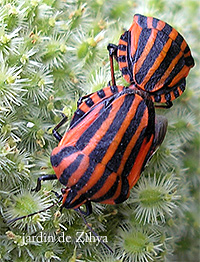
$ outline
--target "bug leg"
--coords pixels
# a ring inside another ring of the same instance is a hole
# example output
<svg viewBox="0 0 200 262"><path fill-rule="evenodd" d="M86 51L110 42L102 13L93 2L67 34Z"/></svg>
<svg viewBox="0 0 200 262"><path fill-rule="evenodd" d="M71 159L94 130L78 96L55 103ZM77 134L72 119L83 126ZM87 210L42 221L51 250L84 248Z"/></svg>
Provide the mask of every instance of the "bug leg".
<svg viewBox="0 0 200 262"><path fill-rule="evenodd" d="M117 61L117 52L118 46L117 46L113 44L108 44L107 48L109 52L110 64L111 71L111 75L112 85L115 86L116 84L114 73L114 68L113 59L113 55Z"/></svg>
<svg viewBox="0 0 200 262"><path fill-rule="evenodd" d="M85 218L81 210L79 209L81 208L77 208L76 210L80 215L83 220L84 223L95 237L99 239L102 245L106 248L112 253L114 253L113 251L106 243L102 241L101 237L96 233L88 223ZM90 205L91 205L91 204L89 201Z"/></svg>
<svg viewBox="0 0 200 262"><path fill-rule="evenodd" d="M116 61L118 60L117 55L118 46L114 44L110 43L109 43L107 47L108 52L109 50L109 55L111 56L115 56L113 57L117 60Z"/></svg>
<svg viewBox="0 0 200 262"><path fill-rule="evenodd" d="M63 196L57 192L53 190L50 191L55 194L56 198L61 198Z"/></svg>
<svg viewBox="0 0 200 262"><path fill-rule="evenodd" d="M168 109L172 107L173 105L174 104L170 101L168 101L164 104L166 105L159 105L159 104L154 106L157 108L164 108Z"/></svg>
<svg viewBox="0 0 200 262"><path fill-rule="evenodd" d="M80 105L83 101L85 99L91 96L93 93L89 93L91 94L88 94L84 96L79 98L77 102L77 107L81 106Z"/></svg>
<svg viewBox="0 0 200 262"><path fill-rule="evenodd" d="M59 141L63 138L62 137L57 131L62 125L66 123L67 119L68 119L66 115L54 128L52 132L54 137Z"/></svg>
<svg viewBox="0 0 200 262"><path fill-rule="evenodd" d="M30 191L34 191L38 192L41 188L41 181L52 180L58 179L56 178L58 177L54 174L52 175L44 175L38 178L36 188L35 188Z"/></svg>

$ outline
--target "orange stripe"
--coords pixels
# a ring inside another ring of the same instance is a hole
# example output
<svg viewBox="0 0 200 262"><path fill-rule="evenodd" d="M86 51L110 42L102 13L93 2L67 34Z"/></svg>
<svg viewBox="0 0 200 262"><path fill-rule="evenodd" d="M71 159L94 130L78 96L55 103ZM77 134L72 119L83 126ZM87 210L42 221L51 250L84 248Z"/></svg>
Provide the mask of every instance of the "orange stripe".
<svg viewBox="0 0 200 262"><path fill-rule="evenodd" d="M73 173L71 175L68 181L67 186L70 187L71 187L76 184L83 175L89 166L89 157L85 155L76 171Z"/></svg>
<svg viewBox="0 0 200 262"><path fill-rule="evenodd" d="M114 172L110 174L106 180L104 184L90 199L90 200L94 200L99 198L105 195L114 184L117 178L117 174Z"/></svg>
<svg viewBox="0 0 200 262"><path fill-rule="evenodd" d="M144 90L144 87L149 80L155 72L159 67L161 63L164 59L166 56L169 49L171 45L172 41L173 40L169 39L168 40L164 46L162 50L155 61L151 68L150 68L143 81L140 85L137 85ZM162 83L161 79L159 82L159 84L156 84L151 92L153 92L157 90L158 89L160 89L160 82Z"/></svg>
<svg viewBox="0 0 200 262"><path fill-rule="evenodd" d="M118 55L118 57L123 56L127 56L127 49L126 51L120 50L118 49L117 57Z"/></svg>
<svg viewBox="0 0 200 262"><path fill-rule="evenodd" d="M164 84L166 79L167 79L170 74L183 54L181 50L178 55L174 58L169 66L161 78L156 84L152 90L151 92L154 92L161 88Z"/></svg>
<svg viewBox="0 0 200 262"><path fill-rule="evenodd" d="M187 46L187 44L185 40L184 39L180 47L183 52L184 52L184 51Z"/></svg>
<svg viewBox="0 0 200 262"><path fill-rule="evenodd" d="M115 193L111 198L100 202L100 203L105 204L111 204L111 205L115 204L115 199L117 199L121 193L122 183L121 176L120 178L117 189Z"/></svg>
<svg viewBox="0 0 200 262"><path fill-rule="evenodd" d="M119 97L121 98L116 99L112 104L114 109L112 109L107 118L102 124L100 128L97 130L95 134L91 139L88 144L83 150L82 152L87 155L89 155L94 149L98 143L105 134L109 128L115 117L119 109L123 103L126 95L123 95ZM117 104L117 106L114 105Z"/></svg>
<svg viewBox="0 0 200 262"><path fill-rule="evenodd" d="M153 17L147 17L147 28L152 28L153 27L152 22L153 24Z"/></svg>
<svg viewBox="0 0 200 262"><path fill-rule="evenodd" d="M144 49L141 55L137 61L134 65L134 70L133 68L134 74L137 74L141 67L142 67L143 63L145 60L150 51L154 44L155 40L157 36L158 31L156 30L152 30L148 40Z"/></svg>
<svg viewBox="0 0 200 262"><path fill-rule="evenodd" d="M129 83L130 83L130 76L128 75L123 75L124 79Z"/></svg>
<svg viewBox="0 0 200 262"><path fill-rule="evenodd" d="M77 194L71 203L75 202L80 196L88 191L89 191L90 188L97 183L97 182L101 177L103 174L105 170L105 166L103 164L99 163L98 163L95 168L90 178L87 182L84 187L77 192Z"/></svg>
<svg viewBox="0 0 200 262"><path fill-rule="evenodd" d="M173 27L172 30L169 35L169 37L173 40L175 40L178 35L178 33Z"/></svg>
<svg viewBox="0 0 200 262"><path fill-rule="evenodd" d="M136 159L131 171L127 177L129 182L130 188L131 189L135 184L138 180L140 176L142 167L143 167L144 161L149 151L153 141L154 137L154 135L152 135L150 140L147 144L146 141L146 139L144 140L139 152Z"/></svg>
<svg viewBox="0 0 200 262"><path fill-rule="evenodd" d="M69 156L65 158L63 158L63 160L61 162L57 167L53 166L53 168L58 179L59 179L63 172L70 164L74 162L77 157L80 153L81 152L76 152L74 153Z"/></svg>
<svg viewBox="0 0 200 262"><path fill-rule="evenodd" d="M121 174L122 173L128 157L129 157L130 154L142 131L147 125L148 123L148 109L146 108L143 114L143 116L141 120L141 122L136 131L134 135L127 146L126 150L125 151L121 160L120 166L119 167L117 171L117 172L120 176Z"/></svg>
<svg viewBox="0 0 200 262"><path fill-rule="evenodd" d="M138 44L140 35L142 30L142 28L135 22L133 22L133 23L129 30L131 33L131 57L133 57L137 49ZM136 21L136 19L133 20Z"/></svg>
<svg viewBox="0 0 200 262"><path fill-rule="evenodd" d="M128 43L120 38L119 43L119 45L123 45L127 46L128 44Z"/></svg>
<svg viewBox="0 0 200 262"><path fill-rule="evenodd" d="M162 30L165 26L167 24L163 21L159 20L156 27L157 30L162 31Z"/></svg>
<svg viewBox="0 0 200 262"><path fill-rule="evenodd" d="M131 121L134 117L137 110L139 104L142 100L141 96L135 95L135 98L125 118L123 123L114 138L102 160L102 164L107 165L107 164L114 154L117 149L126 130L130 124ZM118 171L117 173L119 174Z"/></svg>
<svg viewBox="0 0 200 262"><path fill-rule="evenodd" d="M170 94L171 97L170 101L173 101L175 98L176 100L176 98L173 91L171 91Z"/></svg>
<svg viewBox="0 0 200 262"><path fill-rule="evenodd" d="M180 72L175 76L169 86L170 87L172 87L177 83L183 78L187 76L189 72L189 67L188 67L185 65L184 65Z"/></svg>
<svg viewBox="0 0 200 262"><path fill-rule="evenodd" d="M119 67L121 71L123 68L129 67L128 66L127 62L119 62Z"/></svg>
<svg viewBox="0 0 200 262"><path fill-rule="evenodd" d="M84 118L84 121L82 121L79 123L72 129L66 132L62 139L58 145L58 147L60 147L64 145L69 145L74 146L79 138L85 130L89 128L90 126L94 121L97 117L100 111L104 106L103 104L100 104L98 107L94 108L94 110ZM80 131L81 129L81 133Z"/></svg>

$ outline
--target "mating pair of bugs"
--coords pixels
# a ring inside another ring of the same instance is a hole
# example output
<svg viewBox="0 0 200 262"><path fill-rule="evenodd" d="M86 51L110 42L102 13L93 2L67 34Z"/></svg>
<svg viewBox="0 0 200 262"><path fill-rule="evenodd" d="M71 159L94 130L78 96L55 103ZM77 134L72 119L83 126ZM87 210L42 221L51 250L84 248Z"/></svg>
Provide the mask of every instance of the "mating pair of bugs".
<svg viewBox="0 0 200 262"><path fill-rule="evenodd" d="M107 204L114 204L121 203L129 197L130 190L136 183L147 162L164 139L167 128L167 121L164 117L155 115L154 102L159 103L159 106L168 108L172 106L172 101L183 93L185 86L185 79L194 63L189 47L183 38L176 30L166 23L158 19L137 14L129 30L122 35L117 46L112 44L108 45L110 59L112 84L96 92L79 99L77 109L72 119L68 130L63 137L56 131L67 121L66 117L54 128L53 134L59 142L58 146L52 151L51 161L55 174L39 177L35 191L41 190L41 181L58 179L65 187L61 191L60 199L63 207L77 210L82 215L89 215L92 211L91 201ZM128 87L116 85L113 66L113 56L117 62L124 78L129 83ZM79 207L83 204L87 207L85 212Z"/></svg>

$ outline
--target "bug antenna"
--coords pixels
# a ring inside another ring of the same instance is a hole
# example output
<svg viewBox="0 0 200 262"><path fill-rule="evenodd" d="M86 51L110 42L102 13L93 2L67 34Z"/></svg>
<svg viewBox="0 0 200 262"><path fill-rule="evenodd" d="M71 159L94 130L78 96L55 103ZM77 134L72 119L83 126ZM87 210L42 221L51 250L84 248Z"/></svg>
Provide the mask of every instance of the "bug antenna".
<svg viewBox="0 0 200 262"><path fill-rule="evenodd" d="M50 206L49 206L43 209L33 213L30 213L30 214L15 218L8 221L6 222L9 224L10 224L19 220L30 217L35 215L46 211L50 209L56 205L57 205L57 202L52 203ZM63 199L61 197L58 202L59 202Z"/></svg>
<svg viewBox="0 0 200 262"><path fill-rule="evenodd" d="M86 225L93 235L99 239L102 245L112 253L114 253L112 249L104 242L103 242L101 238L92 228L88 223L85 218L83 214L81 213L80 208L77 208L76 210L80 215L83 220L85 225Z"/></svg>

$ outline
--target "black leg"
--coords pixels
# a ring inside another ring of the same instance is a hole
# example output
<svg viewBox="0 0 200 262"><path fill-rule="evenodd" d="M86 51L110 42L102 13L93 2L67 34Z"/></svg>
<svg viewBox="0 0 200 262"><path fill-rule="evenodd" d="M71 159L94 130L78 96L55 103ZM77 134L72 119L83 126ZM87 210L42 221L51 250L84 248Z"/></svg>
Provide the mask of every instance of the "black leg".
<svg viewBox="0 0 200 262"><path fill-rule="evenodd" d="M167 109L172 107L173 105L174 104L170 101L167 101L165 105L155 105L156 108L166 108Z"/></svg>
<svg viewBox="0 0 200 262"><path fill-rule="evenodd" d="M111 75L112 85L115 86L116 84L114 73L114 68L113 59L113 55L117 61L117 51L118 47L116 45L112 44L108 44L107 48L109 52L110 64L111 71Z"/></svg>
<svg viewBox="0 0 200 262"><path fill-rule="evenodd" d="M76 210L80 215L82 217L83 221L88 228L94 236L98 238L103 246L107 249L112 253L114 253L112 249L111 249L109 245L108 245L104 242L103 241L100 236L96 233L88 223L85 218L83 212L79 209L81 208L77 208ZM90 205L92 204L89 202L87 202L91 204L88 205ZM86 207L87 209L87 206Z"/></svg>
<svg viewBox="0 0 200 262"><path fill-rule="evenodd" d="M66 115L56 126L53 130L52 132L54 137L59 141L63 138L62 137L57 131L63 124L65 124L68 118Z"/></svg>
<svg viewBox="0 0 200 262"><path fill-rule="evenodd" d="M91 94L88 94L84 96L79 98L77 102L77 107L79 107L79 106L83 101L84 100L92 95L94 93L89 93Z"/></svg>
<svg viewBox="0 0 200 262"><path fill-rule="evenodd" d="M52 175L44 175L38 178L36 188L32 189L32 191L34 191L38 192L41 188L41 181L52 180L58 179L56 178L58 177L54 174Z"/></svg>
<svg viewBox="0 0 200 262"><path fill-rule="evenodd" d="M61 198L63 196L57 192L53 190L50 191L55 194L56 198Z"/></svg>

